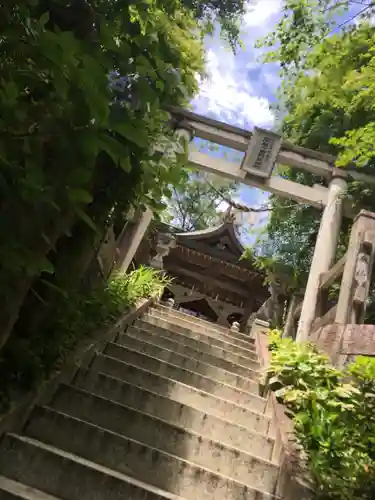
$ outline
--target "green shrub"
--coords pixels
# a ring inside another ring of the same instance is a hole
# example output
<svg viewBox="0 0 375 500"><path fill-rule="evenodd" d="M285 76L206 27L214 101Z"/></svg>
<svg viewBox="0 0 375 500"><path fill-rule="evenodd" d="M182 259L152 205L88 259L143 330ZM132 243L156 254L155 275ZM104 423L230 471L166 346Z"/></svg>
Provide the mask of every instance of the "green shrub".
<svg viewBox="0 0 375 500"><path fill-rule="evenodd" d="M328 358L317 350L314 345L307 343L297 343L290 339L282 339L279 332L271 331L270 336L271 361L267 374L269 388L274 391L279 402L285 405L286 411L294 422L296 441L301 450L301 459L304 460L318 498L329 500L350 500L354 499L369 500L375 498L375 359L360 357L344 371L338 370L330 365Z"/></svg>
<svg viewBox="0 0 375 500"><path fill-rule="evenodd" d="M142 266L138 269L126 275L117 275L109 282L107 291L111 299L111 304L118 304L119 309L123 308L124 301L129 305L135 304L137 300L142 298L157 297L161 297L165 286L171 281L158 271L154 269Z"/></svg>
<svg viewBox="0 0 375 500"><path fill-rule="evenodd" d="M11 337L1 354L0 363L0 411L4 411L13 397L18 393L28 390L42 382L53 370L58 368L79 340L89 335L94 331L112 323L124 312L142 298L160 297L165 286L169 284L170 280L154 269L144 267L140 268L128 274L115 276L107 283L102 283L87 292L74 290L62 294L61 298L56 307L50 314L37 334L30 337L25 337L21 335Z"/></svg>

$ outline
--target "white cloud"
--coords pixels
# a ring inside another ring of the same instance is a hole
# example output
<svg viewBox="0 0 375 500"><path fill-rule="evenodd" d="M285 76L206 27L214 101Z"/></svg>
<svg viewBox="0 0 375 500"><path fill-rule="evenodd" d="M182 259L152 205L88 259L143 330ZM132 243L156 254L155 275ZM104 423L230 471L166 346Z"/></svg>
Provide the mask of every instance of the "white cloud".
<svg viewBox="0 0 375 500"><path fill-rule="evenodd" d="M197 113L215 118L219 120L245 128L251 128L256 125L268 128L272 128L275 118L270 108L270 102L274 97L279 82L277 65L262 65L259 61L259 56L265 51L254 48L255 42L271 31L278 20L281 12L283 0L257 0L249 4L242 24L242 37L244 44L244 48L234 55L217 36L206 40L206 68L207 78L199 80L200 92L193 102L194 109ZM257 208L267 203L269 194L254 188L241 186L232 199L250 207ZM267 221L269 212L253 213L248 214L243 213L239 221L245 242L253 242L255 237L249 235L249 227L262 227ZM219 207L219 211L225 211L228 207L227 202L222 202Z"/></svg>
<svg viewBox="0 0 375 500"><path fill-rule="evenodd" d="M258 0L256 3L248 2L246 9L246 13L244 17L244 25L247 27L263 27L266 23L267 25L270 18L280 13L282 6L282 0ZM268 28L266 25L266 29L268 32Z"/></svg>
<svg viewBox="0 0 375 500"><path fill-rule="evenodd" d="M217 212L222 213L226 212L228 210L229 206L228 202L224 201L221 201L217 207Z"/></svg>
<svg viewBox="0 0 375 500"><path fill-rule="evenodd" d="M257 60L262 51L254 48L255 41L271 31L281 11L283 0L257 0L248 3L242 26L242 37L245 47L235 55L217 36L207 39L206 64L207 77L199 80L200 92L193 102L193 106L198 113L211 116L225 122L247 128L251 128L255 125L271 128L274 122L274 116L269 105L269 99L274 93L277 80L277 69L268 66L264 66Z"/></svg>
<svg viewBox="0 0 375 500"><path fill-rule="evenodd" d="M237 68L235 60L236 56L227 49L221 45L208 49L206 58L207 62L206 69L208 75L207 78L200 80L200 91L198 96L193 102L194 107L197 112L203 114L210 114L226 122L240 126L248 127L251 124L266 126L271 126L274 120L274 116L269 107L269 100L265 97L255 95L250 83L246 78L246 69Z"/></svg>

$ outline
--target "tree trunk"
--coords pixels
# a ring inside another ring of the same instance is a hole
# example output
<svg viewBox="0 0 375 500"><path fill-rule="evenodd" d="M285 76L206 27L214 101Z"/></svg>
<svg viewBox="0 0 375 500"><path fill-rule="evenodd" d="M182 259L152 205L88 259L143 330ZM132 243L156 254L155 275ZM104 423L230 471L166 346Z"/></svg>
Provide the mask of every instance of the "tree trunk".
<svg viewBox="0 0 375 500"><path fill-rule="evenodd" d="M37 275L33 272L28 275L24 273L23 277L19 279L15 278L13 282L9 283L10 288L9 292L2 302L0 321L0 350L8 339L17 320L24 300L34 281ZM55 245L60 236L69 229L74 219L74 214L70 212L50 222L43 232L45 236L44 238L35 231L32 242L30 239L32 232L29 227L25 235L30 237L20 238L21 244L26 245L32 255L37 259L41 259L47 256L50 251ZM32 226L29 214L23 213L23 223L18 226L18 232L22 233L22 229L25 221L29 221L29 226ZM14 217L13 222L15 223Z"/></svg>

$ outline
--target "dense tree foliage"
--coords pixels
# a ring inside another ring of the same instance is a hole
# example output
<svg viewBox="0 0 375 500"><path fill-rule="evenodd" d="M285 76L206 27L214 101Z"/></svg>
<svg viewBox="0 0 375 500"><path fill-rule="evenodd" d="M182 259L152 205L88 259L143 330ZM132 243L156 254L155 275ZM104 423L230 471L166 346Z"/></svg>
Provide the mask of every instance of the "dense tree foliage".
<svg viewBox="0 0 375 500"><path fill-rule="evenodd" d="M266 61L276 61L281 64L284 80L289 81L294 78L300 69L309 67L308 56L317 45L334 33L350 30L354 20L359 21L369 18L373 14L375 7L372 1L352 0L284 0L282 4L282 17L275 27L263 40L259 41L258 45L265 46L270 49L266 56ZM354 7L355 13L351 13Z"/></svg>
<svg viewBox="0 0 375 500"><path fill-rule="evenodd" d="M354 2L335 0L286 0L283 18L266 42L271 50L266 58L280 62L282 75L280 132L293 142L309 148L337 155L337 166L344 168L353 167L375 174L375 156L373 147L375 136L374 92L375 76L374 55L375 41L373 24L366 22L366 17L372 14L373 2L358 2L362 18L354 24L352 10ZM301 456L308 470L317 499L369 499L374 497L373 410L372 405L374 385L374 363L368 358L360 358L343 373L334 369L322 355L309 346L286 339L271 338L272 359L269 373L270 385L293 419L296 438L302 450ZM305 284L319 226L320 213L311 207L296 204L287 210L288 201L272 196L272 210L265 238L259 250L271 269L276 264L289 270L297 288ZM371 186L351 181L346 197L356 209L363 208L375 209L375 189ZM324 180L303 172L281 167L280 172L284 177L309 185L316 183L325 184ZM352 221L345 219L342 227L337 258L346 247ZM367 321L374 323L374 292L367 313Z"/></svg>
<svg viewBox="0 0 375 500"><path fill-rule="evenodd" d="M1 97L1 120L2 138L1 173L0 256L3 268L1 275L1 302L5 309L0 325L4 340L17 318L19 308L34 279L40 272L53 273L55 268L47 256L59 245L71 246L73 251L86 253L106 228L111 211L125 208L131 199L139 202L159 200L167 183L178 180L171 167L170 155L159 158L152 155L152 143L164 147L168 142L165 107L172 104L183 105L195 90L195 71L202 69L202 54L200 45L191 34L194 23L189 13L180 8L177 2L171 2L168 14L157 1L149 1L147 11L140 5L124 4L106 12L104 3L93 6L80 2L63 7L57 2L48 3L48 10L41 1L36 5L26 2L1 9L1 18L8 21L3 30L1 65L2 82ZM85 265L70 254L74 267L64 260L63 281L71 279L78 266L83 273ZM110 73L126 80L126 86L120 90L107 79ZM59 241L67 232L72 236L66 241ZM55 278L59 280L57 263Z"/></svg>
<svg viewBox="0 0 375 500"><path fill-rule="evenodd" d="M281 95L283 115L281 121L281 133L295 143L312 149L338 155L337 165L344 167L353 164L370 172L375 172L375 157L373 147L375 112L373 94L375 90L374 81L375 69L373 55L375 44L375 34L373 26L364 22L357 26L349 25L336 34L320 39L321 34L331 26L330 19L323 19L316 13L309 12L310 17L315 23L313 28L301 27L301 35L306 36L309 44L315 41L315 45L293 46L297 41L293 37L296 28L292 22L295 11L290 19L286 14L276 33L281 44L268 58L279 58L284 68ZM319 225L320 213L311 207L296 204L290 208L290 202L273 196L272 201L273 209L267 229L267 235L260 250L266 255L275 257L290 268L299 286L305 283ZM356 209L363 208L375 209L374 189L352 181L346 196ZM284 177L309 185L316 183L324 184L324 180L305 173L283 167L281 172ZM351 222L345 219L342 230L339 253L346 247ZM310 2L298 2L293 3L304 9ZM320 33L315 40L313 33Z"/></svg>
<svg viewBox="0 0 375 500"><path fill-rule="evenodd" d="M231 0L208 0L204 1L200 0L183 0L183 4L190 10L192 10L195 16L202 21L203 26L208 33L213 30L215 22L220 24L223 35L227 38L234 51L239 40L239 29L241 16L245 13L245 0L239 0L235 1Z"/></svg>
<svg viewBox="0 0 375 500"><path fill-rule="evenodd" d="M11 352L21 351L25 341L31 350L34 338L42 336L41 349L45 351L54 343L54 324L65 319L62 304L73 307L68 297L87 292L88 270L109 226L122 219L131 204L137 208L147 204L156 210L162 207L161 200L170 194L169 187L186 179L179 165L182 148L175 140L169 124L168 107L187 105L197 89L197 74L203 70L203 52L200 25L210 21L213 14L220 20L224 12L216 2L181 2L177 0L154 0L106 2L102 0L66 2L59 0L23 0L6 2L0 5L1 52L0 57L0 255L0 348L6 344L0 363ZM232 3L232 21L241 11L243 2L239 0ZM54 355L58 354L60 340L56 339Z"/></svg>

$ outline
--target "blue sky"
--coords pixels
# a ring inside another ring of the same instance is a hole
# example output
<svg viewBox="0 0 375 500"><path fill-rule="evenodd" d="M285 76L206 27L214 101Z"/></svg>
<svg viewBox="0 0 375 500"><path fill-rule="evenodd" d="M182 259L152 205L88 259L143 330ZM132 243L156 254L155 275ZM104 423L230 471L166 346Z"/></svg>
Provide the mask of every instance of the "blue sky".
<svg viewBox="0 0 375 500"><path fill-rule="evenodd" d="M242 34L241 38L244 46L235 56L224 41L217 36L206 39L206 69L208 77L200 82L200 92L192 103L195 112L250 130L256 125L271 130L275 122L275 117L270 105L276 102L277 90L280 84L278 64L263 64L260 60L263 50L255 48L255 42L272 31L281 17L283 0L252 0L248 7L243 23ZM235 198L250 207L258 207L266 203L269 195L257 189L241 185ZM352 20L363 8L365 0L349 0L350 9L342 18L337 20L338 30L343 23L358 22L358 18ZM253 217L251 221L247 221L258 227L264 226L267 221L268 212ZM242 236L243 243L250 244L255 240L254 235L247 238Z"/></svg>
<svg viewBox="0 0 375 500"><path fill-rule="evenodd" d="M270 109L270 103L275 101L277 88L279 84L278 69L277 65L262 64L259 60L263 50L254 48L255 42L270 32L279 20L281 14L282 0L258 0L247 9L243 22L241 38L245 49L240 49L235 56L226 43L215 36L206 40L206 68L209 78L200 82L200 93L193 103L195 110L199 113L207 115L228 123L251 129L255 125L271 128L275 119Z"/></svg>
<svg viewBox="0 0 375 500"><path fill-rule="evenodd" d="M235 56L226 43L217 36L206 39L206 64L207 78L200 82L200 91L192 104L195 112L250 130L256 125L265 128L273 128L275 117L269 106L276 100L276 93L280 82L278 74L279 70L277 64L262 64L259 60L262 54L261 50L254 47L256 41L270 32L281 17L282 0L258 0L248 7L243 23L241 38L244 46ZM258 189L241 186L236 197L248 206L255 207L265 203L268 195ZM251 221L257 225L264 223L265 214Z"/></svg>

